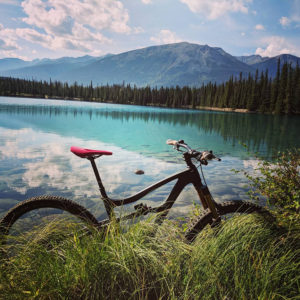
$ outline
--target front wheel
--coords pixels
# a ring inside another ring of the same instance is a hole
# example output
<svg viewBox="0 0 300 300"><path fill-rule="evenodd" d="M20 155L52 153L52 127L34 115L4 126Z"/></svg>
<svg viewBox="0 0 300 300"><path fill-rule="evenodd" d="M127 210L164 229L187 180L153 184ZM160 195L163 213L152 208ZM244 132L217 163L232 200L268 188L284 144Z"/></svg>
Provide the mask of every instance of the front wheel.
<svg viewBox="0 0 300 300"><path fill-rule="evenodd" d="M257 213L262 214L267 216L271 216L270 212L260 206L253 203L240 200L233 201L228 201L217 205L217 210L220 216L223 216L228 214L239 213L247 214L252 213ZM185 234L186 239L190 242L194 240L199 232L208 224L213 225L214 223L213 215L209 209L206 209L194 220L187 230Z"/></svg>
<svg viewBox="0 0 300 300"><path fill-rule="evenodd" d="M78 220L78 219L97 227L99 224L97 220L87 209L71 200L66 199L62 197L45 195L45 196L34 197L20 203L11 209L0 221L0 244L5 244L8 236L18 236L20 233L25 234L31 230L35 225L39 226L43 223L48 224L55 218L59 220L60 224L62 219L65 220L68 216Z"/></svg>

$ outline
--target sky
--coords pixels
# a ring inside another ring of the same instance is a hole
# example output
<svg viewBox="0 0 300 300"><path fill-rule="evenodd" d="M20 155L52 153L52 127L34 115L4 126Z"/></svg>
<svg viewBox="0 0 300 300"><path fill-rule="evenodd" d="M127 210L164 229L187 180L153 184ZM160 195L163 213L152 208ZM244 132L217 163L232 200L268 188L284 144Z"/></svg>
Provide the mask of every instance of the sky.
<svg viewBox="0 0 300 300"><path fill-rule="evenodd" d="M87 55L100 56L110 53L115 54L150 46L180 42L187 42L223 48L226 52L236 56L257 54L270 57L285 53L300 56L300 0L0 0L0 58L13 57L28 60L69 56L75 57Z"/></svg>

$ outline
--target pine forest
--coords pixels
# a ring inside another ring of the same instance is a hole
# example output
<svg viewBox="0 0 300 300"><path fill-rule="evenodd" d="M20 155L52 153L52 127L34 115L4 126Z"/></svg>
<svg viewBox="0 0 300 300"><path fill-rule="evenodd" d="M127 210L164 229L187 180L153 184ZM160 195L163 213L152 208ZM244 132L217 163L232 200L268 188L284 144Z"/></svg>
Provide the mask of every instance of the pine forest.
<svg viewBox="0 0 300 300"><path fill-rule="evenodd" d="M277 72L275 78L271 79L268 74L268 70L260 73L256 71L255 75L249 74L246 76L240 72L239 78L235 78L231 77L227 82L221 84L211 83L197 87L149 87L139 87L124 83L112 85L93 86L93 82L88 86L79 85L78 83L70 84L57 81L41 81L20 79L4 77L0 77L0 96L7 96L34 97L45 98L68 99L101 102L107 102L119 104L130 104L148 106L155 106L175 108L218 108L243 109L254 112L282 114L296 114L300 113L300 68L298 64L293 68L288 62L282 65L278 59Z"/></svg>

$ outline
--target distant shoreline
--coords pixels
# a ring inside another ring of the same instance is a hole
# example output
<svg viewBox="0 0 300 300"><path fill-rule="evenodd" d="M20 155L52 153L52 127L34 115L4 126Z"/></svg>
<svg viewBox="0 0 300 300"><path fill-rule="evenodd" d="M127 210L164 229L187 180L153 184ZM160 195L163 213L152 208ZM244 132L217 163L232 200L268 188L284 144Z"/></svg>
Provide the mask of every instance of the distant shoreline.
<svg viewBox="0 0 300 300"><path fill-rule="evenodd" d="M108 101L88 100L77 98L75 98L51 97L51 98L46 95L44 96L46 97L30 95L26 94L21 94L23 95L18 95L0 96L3 97L24 98L32 98L54 100L75 101L79 102L100 103L104 103L120 105L133 105L145 107L157 107L161 108L178 109L200 110L213 111L226 112L245 113L249 113L254 114L252 113L260 114L259 112L255 111L250 111L247 109L221 108L216 107L198 106L193 108L192 106L171 107L159 105L156 105L152 103L150 103L147 105L141 105L135 104L131 102L125 103L116 103L112 101Z"/></svg>
<svg viewBox="0 0 300 300"><path fill-rule="evenodd" d="M228 112L245 113L260 113L258 112L250 111L247 109L242 109L226 108L210 107L202 106L198 106L195 108L189 108L191 109L202 110L215 111Z"/></svg>
<svg viewBox="0 0 300 300"><path fill-rule="evenodd" d="M222 108L217 107L197 106L193 108L191 105L178 107L171 107L163 105L156 105L152 103L150 103L146 105L142 105L136 104L132 102L122 103L116 103L112 101L99 101L95 99L88 100L86 99L82 99L74 97L75 98L52 97L50 98L49 96L45 95L45 97L26 94L21 94L23 95L1 95L1 97L24 98L31 98L53 100L75 101L78 102L101 103L113 104L120 105L134 105L144 107L156 107L160 108L177 109L200 110L222 112L246 113L253 114L264 114L269 115L273 113L262 113L258 111L250 111L247 109ZM296 115L300 115L300 114L296 113L298 114L293 114Z"/></svg>

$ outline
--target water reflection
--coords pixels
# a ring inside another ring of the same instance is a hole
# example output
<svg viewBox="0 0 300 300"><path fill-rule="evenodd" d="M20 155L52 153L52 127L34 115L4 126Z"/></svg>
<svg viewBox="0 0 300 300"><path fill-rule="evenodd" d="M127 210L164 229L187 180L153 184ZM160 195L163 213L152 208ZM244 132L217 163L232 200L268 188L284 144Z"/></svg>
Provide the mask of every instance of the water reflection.
<svg viewBox="0 0 300 300"><path fill-rule="evenodd" d="M99 169L109 195L115 198L126 197L142 189L148 185L184 168L183 163L170 163L155 158L145 157L139 154L97 141L86 141L76 138L66 138L58 135L30 129L9 129L0 127L0 214L6 211L18 202L31 197L43 194L52 194L71 198L92 210L99 219L105 217L103 204L100 200L95 180L88 161L77 157L69 151L71 144L93 148L105 149L115 152L113 156L102 158L98 160ZM235 198L245 197L245 179L234 176L230 170L233 166L242 166L242 161L229 158L225 158L222 164L211 164L206 168L207 180L209 184L214 183L211 190L219 201ZM177 202L175 208L172 212L172 216L188 213L191 209L192 202L198 200L193 188L188 187ZM149 195L143 202L152 205L156 202L164 200L168 194L172 184L170 184ZM139 177L133 173L137 169L145 170L145 175Z"/></svg>
<svg viewBox="0 0 300 300"><path fill-rule="evenodd" d="M3 120L0 124L5 125L5 117L13 117L40 128L67 135L74 134L82 138L97 138L109 143L114 143L128 149L138 151L143 145L143 149L149 147L145 152L161 154L169 149L162 145L167 138L183 138L190 143L201 145L205 148L211 148L224 154L228 154L245 158L245 150L239 144L246 144L251 152L258 152L265 157L271 157L275 152L292 147L300 147L300 141L298 133L300 126L300 116L279 116L197 111L177 110L101 104L79 103L60 101L58 106L54 101L43 102L47 100L40 100L39 105L29 105L14 103L14 105L5 103L0 105L0 112ZM149 138L145 140L145 134ZM154 145L160 143L160 147ZM133 135L128 138L129 134Z"/></svg>
<svg viewBox="0 0 300 300"><path fill-rule="evenodd" d="M183 138L191 145L213 150L222 157L222 163L212 163L205 167L206 180L214 196L220 201L242 198L246 198L245 180L242 176L232 174L231 169L247 168L252 169L256 161L250 160L246 150L238 142L246 143L252 151L257 151L264 156L271 156L273 152L293 146L300 147L300 142L297 130L300 126L300 117L267 116L259 115L164 109L106 104L27 99L19 99L0 97L0 215L19 201L42 194L54 194L74 199L92 210L100 218L104 217L103 205L99 198L95 180L88 161L74 156L68 151L71 145L112 151L115 155L99 159L101 173L109 194L116 198L129 196L148 185L184 168L181 155L165 144L166 139L171 138L177 139ZM173 212L176 216L190 211L190 205L197 197L192 188L187 188L180 198ZM148 205L164 199L168 194L170 186L166 186L146 198ZM133 173L137 169L143 169L146 175L138 176Z"/></svg>

